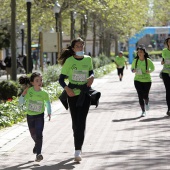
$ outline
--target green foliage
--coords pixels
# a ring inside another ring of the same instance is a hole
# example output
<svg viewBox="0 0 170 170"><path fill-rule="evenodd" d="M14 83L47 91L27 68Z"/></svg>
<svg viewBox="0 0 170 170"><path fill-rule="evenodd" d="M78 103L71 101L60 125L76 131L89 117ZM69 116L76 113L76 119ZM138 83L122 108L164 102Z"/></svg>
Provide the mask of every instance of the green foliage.
<svg viewBox="0 0 170 170"><path fill-rule="evenodd" d="M12 101L7 101L6 103L0 104L0 129L5 127L12 126L12 125L25 120L25 117L26 113L23 106L22 107L18 105L18 101L16 97L15 98L14 96Z"/></svg>
<svg viewBox="0 0 170 170"><path fill-rule="evenodd" d="M18 87L16 82L12 81L3 81L1 82L0 83L0 100L5 100L12 99L13 96L17 96L18 92Z"/></svg>
<svg viewBox="0 0 170 170"><path fill-rule="evenodd" d="M59 65L56 65L52 66L48 66L47 71L46 69L44 73L43 71L43 86L47 86L48 85L52 82L54 82L58 81L59 75L61 71L59 70L61 70L61 66Z"/></svg>
<svg viewBox="0 0 170 170"><path fill-rule="evenodd" d="M9 48L10 46L10 34L8 28L5 26L0 26L0 49L5 48Z"/></svg>
<svg viewBox="0 0 170 170"><path fill-rule="evenodd" d="M93 65L94 69L101 67L108 64L112 62L111 58L110 58L103 54L100 54L100 55L94 58L92 58L93 60Z"/></svg>

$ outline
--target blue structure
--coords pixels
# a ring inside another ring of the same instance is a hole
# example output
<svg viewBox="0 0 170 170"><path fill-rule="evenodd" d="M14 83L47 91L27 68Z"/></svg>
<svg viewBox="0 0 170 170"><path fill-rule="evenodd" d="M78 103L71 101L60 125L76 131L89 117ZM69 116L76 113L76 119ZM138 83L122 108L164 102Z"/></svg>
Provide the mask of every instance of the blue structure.
<svg viewBox="0 0 170 170"><path fill-rule="evenodd" d="M133 60L133 56L136 49L136 43L143 37L147 34L170 34L170 27L144 27L143 30L142 30L138 33L133 36L134 37L129 38L128 45L129 45L128 49L130 50L128 50L129 54L129 63L131 64Z"/></svg>

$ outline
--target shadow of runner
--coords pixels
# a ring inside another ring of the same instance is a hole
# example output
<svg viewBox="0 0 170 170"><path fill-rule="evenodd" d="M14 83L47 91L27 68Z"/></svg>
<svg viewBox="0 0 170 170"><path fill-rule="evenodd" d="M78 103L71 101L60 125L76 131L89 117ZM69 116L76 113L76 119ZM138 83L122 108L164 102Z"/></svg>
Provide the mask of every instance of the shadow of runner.
<svg viewBox="0 0 170 170"><path fill-rule="evenodd" d="M157 121L166 119L170 119L170 117L169 116L165 116L163 117L153 118L149 118L141 120L139 121L142 122L146 122Z"/></svg>
<svg viewBox="0 0 170 170"><path fill-rule="evenodd" d="M137 116L139 117L130 118L122 119L112 120L112 122L118 122L127 121L136 120L142 118L141 116Z"/></svg>
<svg viewBox="0 0 170 170"><path fill-rule="evenodd" d="M3 170L19 170L23 169L21 170L28 169L26 170L30 169L39 170L37 169L46 170L59 170L63 169L68 170L74 169L76 167L73 165L79 164L81 163L75 162L74 163L73 158L69 158L71 159L68 159L64 161L59 162L59 163L47 166L48 165L42 165L41 167L41 163L36 162L32 161L29 161L25 163L10 167L7 168L3 168ZM33 163L29 165L26 165L30 163Z"/></svg>

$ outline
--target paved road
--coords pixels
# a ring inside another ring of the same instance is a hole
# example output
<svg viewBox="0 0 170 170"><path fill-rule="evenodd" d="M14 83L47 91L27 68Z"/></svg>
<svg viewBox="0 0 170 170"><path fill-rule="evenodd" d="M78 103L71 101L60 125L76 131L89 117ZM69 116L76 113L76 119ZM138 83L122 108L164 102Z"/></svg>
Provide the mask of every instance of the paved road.
<svg viewBox="0 0 170 170"><path fill-rule="evenodd" d="M50 122L46 119L45 125L43 151L44 160L39 163L34 162L35 157L32 153L33 143L28 131L26 123L22 123L0 131L0 169L7 170L28 170L32 169L53 170L120 170L170 170L170 153L169 149L170 137L169 129L170 129L169 119L166 115L165 89L162 81L158 76L162 66L161 66L159 62L155 62L156 71L152 73L153 81L152 87L150 93L150 111L147 112L147 116L143 118L139 117L141 113L136 92L134 87L133 80L134 73L133 75L130 70L131 69L125 70L124 78L122 82L119 81L115 71L100 79L96 79L94 83L94 88L102 93L99 106L98 108L91 106L87 121L86 135L82 155L83 159L81 163L75 163L73 160L73 154L74 150L70 114L62 106L59 101L53 103L53 116Z"/></svg>

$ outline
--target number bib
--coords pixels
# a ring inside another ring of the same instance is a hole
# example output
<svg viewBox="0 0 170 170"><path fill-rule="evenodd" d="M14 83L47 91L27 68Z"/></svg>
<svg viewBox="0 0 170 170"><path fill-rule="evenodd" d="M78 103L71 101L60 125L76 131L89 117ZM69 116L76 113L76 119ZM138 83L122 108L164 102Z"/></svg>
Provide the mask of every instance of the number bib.
<svg viewBox="0 0 170 170"><path fill-rule="evenodd" d="M136 68L136 74L138 75L142 75L142 70L140 68Z"/></svg>
<svg viewBox="0 0 170 170"><path fill-rule="evenodd" d="M28 110L36 112L40 112L39 113L42 111L43 103L42 101L33 101L31 100L29 101Z"/></svg>
<svg viewBox="0 0 170 170"><path fill-rule="evenodd" d="M86 71L82 71L74 70L72 77L72 80L77 81L83 82L87 81L87 71L85 70Z"/></svg>

